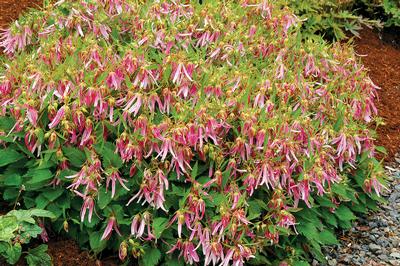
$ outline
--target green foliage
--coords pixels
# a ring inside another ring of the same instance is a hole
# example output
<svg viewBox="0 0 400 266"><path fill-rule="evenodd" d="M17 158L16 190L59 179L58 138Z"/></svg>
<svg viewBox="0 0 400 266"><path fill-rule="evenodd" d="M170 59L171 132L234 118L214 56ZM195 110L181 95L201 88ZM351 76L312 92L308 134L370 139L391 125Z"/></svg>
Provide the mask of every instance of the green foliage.
<svg viewBox="0 0 400 266"><path fill-rule="evenodd" d="M385 14L387 17L387 21L385 21L385 25L388 26L395 26L400 27L400 2L396 0L383 0L383 6L385 13Z"/></svg>
<svg viewBox="0 0 400 266"><path fill-rule="evenodd" d="M378 26L380 25L378 21L364 18L360 15L356 14L355 10L353 9L355 1L351 0L338 1L336 0L309 0L305 1L289 0L289 5L300 18L304 21L302 25L302 31L305 38L314 38L320 35L329 40L339 40L346 39L350 33L353 35L358 36L358 32L364 25L371 26Z"/></svg>
<svg viewBox="0 0 400 266"><path fill-rule="evenodd" d="M44 230L37 224L35 219L40 218L55 218L55 216L49 211L38 209L31 209L29 210L13 210L4 215L0 215L0 255L6 259L7 263L12 264L18 262L23 252L22 245L29 243L32 238L36 238ZM43 265L44 266L51 265L51 259L47 252L47 245L42 245L24 252L26 254L25 258L29 266Z"/></svg>

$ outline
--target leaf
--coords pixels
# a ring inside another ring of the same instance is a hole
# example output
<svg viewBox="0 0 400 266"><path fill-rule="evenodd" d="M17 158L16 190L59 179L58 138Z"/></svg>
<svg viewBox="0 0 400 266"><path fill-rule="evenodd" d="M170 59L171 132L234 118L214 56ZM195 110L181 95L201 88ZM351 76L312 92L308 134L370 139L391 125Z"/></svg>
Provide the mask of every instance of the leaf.
<svg viewBox="0 0 400 266"><path fill-rule="evenodd" d="M387 155L387 150L382 146L377 146L376 145L375 150L383 154Z"/></svg>
<svg viewBox="0 0 400 266"><path fill-rule="evenodd" d="M50 202L52 202L59 198L63 193L66 190L61 187L57 187L55 188L51 188L46 190L43 194Z"/></svg>
<svg viewBox="0 0 400 266"><path fill-rule="evenodd" d="M27 211L33 216L39 217L43 217L53 219L55 218L55 215L51 212L47 210L37 209L31 209Z"/></svg>
<svg viewBox="0 0 400 266"><path fill-rule="evenodd" d="M293 264L293 266L309 266L310 264L308 262L304 261L294 261Z"/></svg>
<svg viewBox="0 0 400 266"><path fill-rule="evenodd" d="M89 241L91 249L96 253L100 253L106 246L107 241L103 241L101 240L102 234L102 232L98 231L99 232L94 232L90 233L89 237Z"/></svg>
<svg viewBox="0 0 400 266"><path fill-rule="evenodd" d="M22 222L20 225L22 228L21 238L25 238L26 240L27 241L24 243L29 243L29 241L31 238L35 238L40 234L42 233L43 229L39 226L36 224L29 223L25 222Z"/></svg>
<svg viewBox="0 0 400 266"><path fill-rule="evenodd" d="M39 196L34 199L36 205L35 207L43 209L47 207L47 205L51 202L44 196L44 192L43 194L39 194Z"/></svg>
<svg viewBox="0 0 400 266"><path fill-rule="evenodd" d="M29 266L38 266L36 265L45 266L50 266L52 265L51 261L51 257L47 254L48 246L43 244L33 249L29 249L28 254L25 258Z"/></svg>
<svg viewBox="0 0 400 266"><path fill-rule="evenodd" d="M304 224L299 224L297 227L298 232L299 232L308 239L311 240L319 241L319 234L317 228L311 223L302 223Z"/></svg>
<svg viewBox="0 0 400 266"><path fill-rule="evenodd" d="M319 238L322 244L331 245L336 245L340 243L338 241L334 234L327 230L325 230L321 232L320 231Z"/></svg>
<svg viewBox="0 0 400 266"><path fill-rule="evenodd" d="M20 244L18 243L14 244L16 245L9 245L5 252L6 256L6 259L9 264L14 264L18 261L21 256L22 252L22 248Z"/></svg>
<svg viewBox="0 0 400 266"><path fill-rule="evenodd" d="M159 218L155 218L153 222L154 234L157 239L160 238L161 235L163 231L164 231L168 224L168 219L163 217L157 217Z"/></svg>
<svg viewBox="0 0 400 266"><path fill-rule="evenodd" d="M104 167L109 167L111 166L117 168L121 168L123 164L123 163L119 155L114 152L116 148L114 144L110 142L107 142L103 145L99 144L95 145L96 152L101 155L103 159Z"/></svg>
<svg viewBox="0 0 400 266"><path fill-rule="evenodd" d="M258 203L258 202L253 200L248 202L249 206L248 210L249 212L248 217L246 217L250 220L254 219L260 216L261 212L261 208Z"/></svg>
<svg viewBox="0 0 400 266"><path fill-rule="evenodd" d="M0 167L2 167L15 162L24 158L24 155L21 154L14 150L10 148L5 148L7 149L1 149L0 152Z"/></svg>
<svg viewBox="0 0 400 266"><path fill-rule="evenodd" d="M86 161L86 157L84 152L81 150L76 148L70 147L62 147L62 150L64 154L67 158L71 165L75 167L81 167L84 163Z"/></svg>
<svg viewBox="0 0 400 266"><path fill-rule="evenodd" d="M15 216L3 215L5 216L0 216L0 241L7 242L9 242L13 237L14 239L14 230L15 232L18 228L17 218Z"/></svg>
<svg viewBox="0 0 400 266"><path fill-rule="evenodd" d="M3 195L3 199L7 201L12 201L16 200L17 196L18 198L19 193L19 189L17 188L8 188L4 190Z"/></svg>
<svg viewBox="0 0 400 266"><path fill-rule="evenodd" d="M337 222L335 215L328 211L328 210L325 209L321 211L321 216L324 221L328 224L333 226L333 227L337 228L338 225Z"/></svg>
<svg viewBox="0 0 400 266"><path fill-rule="evenodd" d="M9 186L19 187L21 185L22 181L22 177L18 174L17 174L13 173L15 174L6 175L6 176L4 180L4 185Z"/></svg>
<svg viewBox="0 0 400 266"><path fill-rule="evenodd" d="M15 210L11 211L6 215L9 216L14 216L16 217L18 222L25 222L33 224L35 224L35 220L31 217L35 216L38 217L55 218L54 214L48 211L39 209L31 209L29 210Z"/></svg>
<svg viewBox="0 0 400 266"><path fill-rule="evenodd" d="M191 176L194 180L197 176L198 174L198 162L197 160L193 168L192 167Z"/></svg>
<svg viewBox="0 0 400 266"><path fill-rule="evenodd" d="M142 264L145 266L156 266L160 260L161 258L161 252L156 248L147 248L146 250L145 248L145 253L141 260Z"/></svg>
<svg viewBox="0 0 400 266"><path fill-rule="evenodd" d="M173 258L169 259L166 259L165 263L163 264L166 266L184 266L184 264L183 260L181 260L177 258Z"/></svg>
<svg viewBox="0 0 400 266"><path fill-rule="evenodd" d="M99 189L98 200L98 206L102 209L104 209L112 200L111 195L111 191L107 191L109 192L107 194L106 190L104 186Z"/></svg>
<svg viewBox="0 0 400 266"><path fill-rule="evenodd" d="M28 173L24 176L27 177L31 177L31 179L26 183L32 185L39 184L43 182L49 181L53 177L53 173L50 170L46 169L36 170L38 169L32 169L28 171Z"/></svg>
<svg viewBox="0 0 400 266"><path fill-rule="evenodd" d="M343 205L342 205L337 209L336 209L335 213L339 220L350 221L348 220L353 220L357 218L349 208Z"/></svg>

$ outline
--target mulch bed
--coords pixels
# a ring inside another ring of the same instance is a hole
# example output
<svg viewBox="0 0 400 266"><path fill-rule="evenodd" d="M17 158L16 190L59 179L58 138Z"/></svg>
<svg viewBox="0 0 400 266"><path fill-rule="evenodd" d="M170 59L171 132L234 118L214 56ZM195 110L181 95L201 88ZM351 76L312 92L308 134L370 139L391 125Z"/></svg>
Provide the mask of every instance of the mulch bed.
<svg viewBox="0 0 400 266"><path fill-rule="evenodd" d="M9 23L18 18L19 14L20 14L27 9L37 7L42 5L43 1L44 0L0 0L0 28L6 28Z"/></svg>
<svg viewBox="0 0 400 266"><path fill-rule="evenodd" d="M369 74L373 82L381 88L378 92L378 102L377 100L378 115L384 119L385 125L379 127L377 131L378 137L375 145L384 146L388 152L388 156L386 156L386 160L390 161L399 150L400 144L400 31L398 28L388 30L382 33L369 29L365 29L361 31L360 38L355 40L355 49L357 54L361 56L363 64L369 69Z"/></svg>
<svg viewBox="0 0 400 266"><path fill-rule="evenodd" d="M385 32L383 36L386 42L382 40L377 32L369 29L364 29L361 33L361 38L355 41L357 54L362 55L362 60L365 66L369 69L371 78L375 83L382 88L379 92L379 100L377 104L379 114L384 120L386 124L378 129L378 138L375 144L386 147L390 159L397 152L400 146L400 49L399 32L395 30L394 32ZM91 257L88 252L81 251L75 242L70 240L58 240L49 242L49 253L53 260L54 265L58 266L69 265L93 266L96 265L117 265L111 260L100 262ZM19 14L29 8L40 6L43 0L0 0L0 28L4 28L12 21L18 18Z"/></svg>

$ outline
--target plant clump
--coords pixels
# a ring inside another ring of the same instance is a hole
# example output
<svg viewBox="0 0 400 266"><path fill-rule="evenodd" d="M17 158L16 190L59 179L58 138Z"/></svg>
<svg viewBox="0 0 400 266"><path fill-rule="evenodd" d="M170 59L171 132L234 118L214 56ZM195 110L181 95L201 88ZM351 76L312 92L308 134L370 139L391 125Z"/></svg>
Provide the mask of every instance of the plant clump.
<svg viewBox="0 0 400 266"><path fill-rule="evenodd" d="M178 263L176 257L188 264L202 262L206 264L241 265L248 261L267 263L269 246L277 248L287 239L298 239L298 234L315 237L307 232L308 225L300 221L299 211L325 206L331 216L340 208L343 217L353 218L352 212L344 205L346 201L366 203L366 193L379 194L383 187L383 175L375 158L374 134L368 125L376 120L375 96L377 88L347 47L326 45L323 41L303 41L298 31L301 23L281 1L205 1L201 4L190 1L87 0L81 1L61 0L24 16L3 33L0 43L8 57L5 61L0 82L0 156L0 190L7 201L16 201L22 184L21 201L25 206L49 209L58 217L53 227L67 232L98 253L107 246L119 251L120 260L137 258L145 265L155 265L159 262ZM317 234L331 235L320 228ZM363 174L354 176L354 172L361 169ZM319 246L316 236L312 246Z"/></svg>

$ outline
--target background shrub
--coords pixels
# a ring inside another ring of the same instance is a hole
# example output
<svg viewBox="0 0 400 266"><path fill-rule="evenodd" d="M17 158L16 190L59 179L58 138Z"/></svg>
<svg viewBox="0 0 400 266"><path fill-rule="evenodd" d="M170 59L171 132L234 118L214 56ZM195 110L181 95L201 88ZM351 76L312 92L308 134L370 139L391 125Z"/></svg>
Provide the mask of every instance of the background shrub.
<svg viewBox="0 0 400 266"><path fill-rule="evenodd" d="M10 202L21 201L22 206L48 209L57 216L53 229L65 232L98 253L106 248L118 250L121 260L136 258L142 265L155 265L160 262L170 265L199 262L241 265L245 262L264 265L285 260L301 264L309 253L323 261L320 245L336 243L334 229L349 227L357 212L366 212L368 207L373 207L381 189L384 176L379 162L375 160L374 134L368 125L375 120L376 109L374 103L376 88L349 48L337 45L328 47L320 38L303 42L299 30L301 23L283 1L205 1L201 4L185 1L86 0L82 1L62 1L46 5L43 10L30 12L4 32L1 43L7 54L0 84L0 145L0 190L4 200Z"/></svg>

